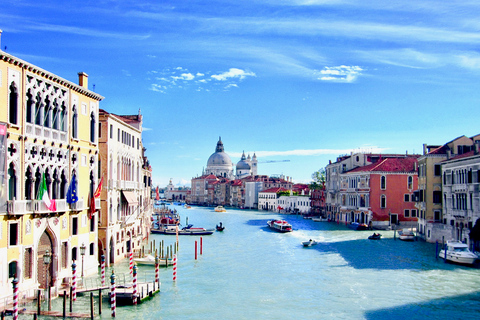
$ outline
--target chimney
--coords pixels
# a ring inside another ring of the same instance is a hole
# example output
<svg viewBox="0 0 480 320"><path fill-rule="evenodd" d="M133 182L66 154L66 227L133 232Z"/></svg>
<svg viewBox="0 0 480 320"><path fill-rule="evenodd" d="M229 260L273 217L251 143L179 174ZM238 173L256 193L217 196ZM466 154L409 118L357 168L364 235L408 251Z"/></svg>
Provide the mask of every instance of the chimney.
<svg viewBox="0 0 480 320"><path fill-rule="evenodd" d="M426 155L427 153L427 144L423 144L423 155Z"/></svg>
<svg viewBox="0 0 480 320"><path fill-rule="evenodd" d="M451 149L449 149L451 148L447 149L447 160L450 160L451 156Z"/></svg>
<svg viewBox="0 0 480 320"><path fill-rule="evenodd" d="M88 89L88 76L87 74L83 72L79 72L78 74L79 78L79 86L84 87L82 88Z"/></svg>

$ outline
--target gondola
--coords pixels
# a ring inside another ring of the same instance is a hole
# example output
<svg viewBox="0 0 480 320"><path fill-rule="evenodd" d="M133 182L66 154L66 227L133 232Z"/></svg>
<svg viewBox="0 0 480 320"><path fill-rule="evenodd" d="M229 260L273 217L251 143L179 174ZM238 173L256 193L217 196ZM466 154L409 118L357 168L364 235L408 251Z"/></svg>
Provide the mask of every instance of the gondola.
<svg viewBox="0 0 480 320"><path fill-rule="evenodd" d="M375 233L374 234L368 237L368 239L373 240L380 240L382 235L378 233L379 234Z"/></svg>
<svg viewBox="0 0 480 320"><path fill-rule="evenodd" d="M222 223L221 221L219 225L216 225L216 230L218 231L222 231L226 228L222 225Z"/></svg>

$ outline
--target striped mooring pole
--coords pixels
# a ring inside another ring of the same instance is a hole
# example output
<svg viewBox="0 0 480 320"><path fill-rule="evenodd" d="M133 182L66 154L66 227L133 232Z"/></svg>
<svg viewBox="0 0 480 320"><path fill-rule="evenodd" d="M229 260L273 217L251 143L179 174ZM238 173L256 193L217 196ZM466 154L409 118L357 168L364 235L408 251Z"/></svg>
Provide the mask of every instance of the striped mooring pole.
<svg viewBox="0 0 480 320"><path fill-rule="evenodd" d="M75 301L76 301L76 266L75 259L72 264L72 300Z"/></svg>
<svg viewBox="0 0 480 320"><path fill-rule="evenodd" d="M103 288L105 285L105 255L101 255L101 284Z"/></svg>
<svg viewBox="0 0 480 320"><path fill-rule="evenodd" d="M159 284L159 261L158 254L156 254L155 259L155 282L158 286Z"/></svg>
<svg viewBox="0 0 480 320"><path fill-rule="evenodd" d="M176 282L177 274L177 257L176 253L173 257L173 281Z"/></svg>
<svg viewBox="0 0 480 320"><path fill-rule="evenodd" d="M111 282L111 301L110 299L111 307L111 316L114 317L116 316L116 306L115 287L115 275L113 270L112 269Z"/></svg>
<svg viewBox="0 0 480 320"><path fill-rule="evenodd" d="M130 274L133 274L133 252L130 248L129 255L129 266Z"/></svg>
<svg viewBox="0 0 480 320"><path fill-rule="evenodd" d="M138 268L135 264L133 267L133 305L137 305L137 272Z"/></svg>
<svg viewBox="0 0 480 320"><path fill-rule="evenodd" d="M18 283L19 281L16 275L15 274L13 281L12 279L13 291L13 320L18 320Z"/></svg>

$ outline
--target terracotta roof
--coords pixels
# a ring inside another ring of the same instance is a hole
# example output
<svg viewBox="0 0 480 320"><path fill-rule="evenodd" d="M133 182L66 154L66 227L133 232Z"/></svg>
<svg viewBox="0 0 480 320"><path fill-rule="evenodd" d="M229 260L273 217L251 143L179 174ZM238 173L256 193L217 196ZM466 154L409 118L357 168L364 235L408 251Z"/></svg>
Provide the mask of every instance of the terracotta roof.
<svg viewBox="0 0 480 320"><path fill-rule="evenodd" d="M451 160L455 160L463 158L470 157L475 155L475 151L473 150L470 151L459 155L457 155L447 160L442 161L442 162L446 162Z"/></svg>
<svg viewBox="0 0 480 320"><path fill-rule="evenodd" d="M435 149L428 153L427 153L428 155L441 154L447 154L447 150L450 148L445 144L445 145L439 147Z"/></svg>
<svg viewBox="0 0 480 320"><path fill-rule="evenodd" d="M283 188L272 188L265 190L259 192L271 193L275 193L283 191L290 191L290 190Z"/></svg>
<svg viewBox="0 0 480 320"><path fill-rule="evenodd" d="M373 164L357 168L350 171L347 173L356 172L415 172L416 170L417 157L408 156L410 157L396 158L389 158L383 159Z"/></svg>

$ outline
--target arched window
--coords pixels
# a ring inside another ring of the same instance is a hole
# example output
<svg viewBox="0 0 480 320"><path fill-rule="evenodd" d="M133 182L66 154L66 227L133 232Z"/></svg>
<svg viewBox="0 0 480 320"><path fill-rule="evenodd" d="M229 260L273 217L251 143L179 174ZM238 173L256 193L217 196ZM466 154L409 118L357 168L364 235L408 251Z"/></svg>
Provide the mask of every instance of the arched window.
<svg viewBox="0 0 480 320"><path fill-rule="evenodd" d="M381 200L380 207L382 208L386 208L386 197L385 195L381 195L381 199L379 200Z"/></svg>
<svg viewBox="0 0 480 320"><path fill-rule="evenodd" d="M95 126L96 128L95 120L95 116L93 112L91 113L90 122L90 140L93 144L95 141Z"/></svg>
<svg viewBox="0 0 480 320"><path fill-rule="evenodd" d="M42 125L43 106L43 105L40 93L38 94L37 94L35 106L35 124L38 125Z"/></svg>
<svg viewBox="0 0 480 320"><path fill-rule="evenodd" d="M30 167L28 167L26 172L25 179L25 199L28 200L32 200L32 193L33 177L32 172Z"/></svg>
<svg viewBox="0 0 480 320"><path fill-rule="evenodd" d="M9 182L9 200L14 200L12 199L17 198L16 193L17 181L15 169L13 163L10 163L8 170Z"/></svg>
<svg viewBox="0 0 480 320"><path fill-rule="evenodd" d="M65 175L65 171L63 170L61 175L60 188L60 195L59 193L60 199L66 199L66 198L67 180Z"/></svg>
<svg viewBox="0 0 480 320"><path fill-rule="evenodd" d="M66 113L66 109L65 104L63 101L62 104L59 109L59 130L63 131L64 133L66 130L66 124L65 126L66 117L65 119Z"/></svg>
<svg viewBox="0 0 480 320"><path fill-rule="evenodd" d="M37 170L35 174L35 184L34 196L35 198L38 193L42 177L42 175L39 168L37 168Z"/></svg>
<svg viewBox="0 0 480 320"><path fill-rule="evenodd" d="M52 197L52 199L59 199L59 190L60 182L58 174L57 169L55 169L53 174L52 189L52 193L51 191Z"/></svg>
<svg viewBox="0 0 480 320"><path fill-rule="evenodd" d="M26 106L26 122L28 123L32 123L33 121L32 113L33 111L33 107L35 103L35 99L34 101L33 96L31 93L30 89L29 89L26 95L27 99Z"/></svg>
<svg viewBox="0 0 480 320"><path fill-rule="evenodd" d="M53 103L52 114L53 112L52 119L52 128L58 130L59 128L59 121L58 117L59 113L59 107L57 102L56 99L55 99Z"/></svg>
<svg viewBox="0 0 480 320"><path fill-rule="evenodd" d="M385 176L381 176L380 186L382 190L385 190L386 188L386 178Z"/></svg>
<svg viewBox="0 0 480 320"><path fill-rule="evenodd" d="M13 261L9 263L9 278L16 278L17 276L17 261Z"/></svg>
<svg viewBox="0 0 480 320"><path fill-rule="evenodd" d="M72 137L74 138L78 138L78 115L76 106L74 104L73 108L72 123Z"/></svg>
<svg viewBox="0 0 480 320"><path fill-rule="evenodd" d="M411 190L412 188L413 190L413 178L412 176L408 176L407 184L407 188Z"/></svg>
<svg viewBox="0 0 480 320"><path fill-rule="evenodd" d="M51 126L51 121L50 117L51 113L51 103L48 96L45 98L44 115L44 127L50 128Z"/></svg>
<svg viewBox="0 0 480 320"><path fill-rule="evenodd" d="M15 83L13 82L12 82L9 89L10 89L9 96L9 122L13 124L17 124L18 118L17 120L18 110L18 91Z"/></svg>

